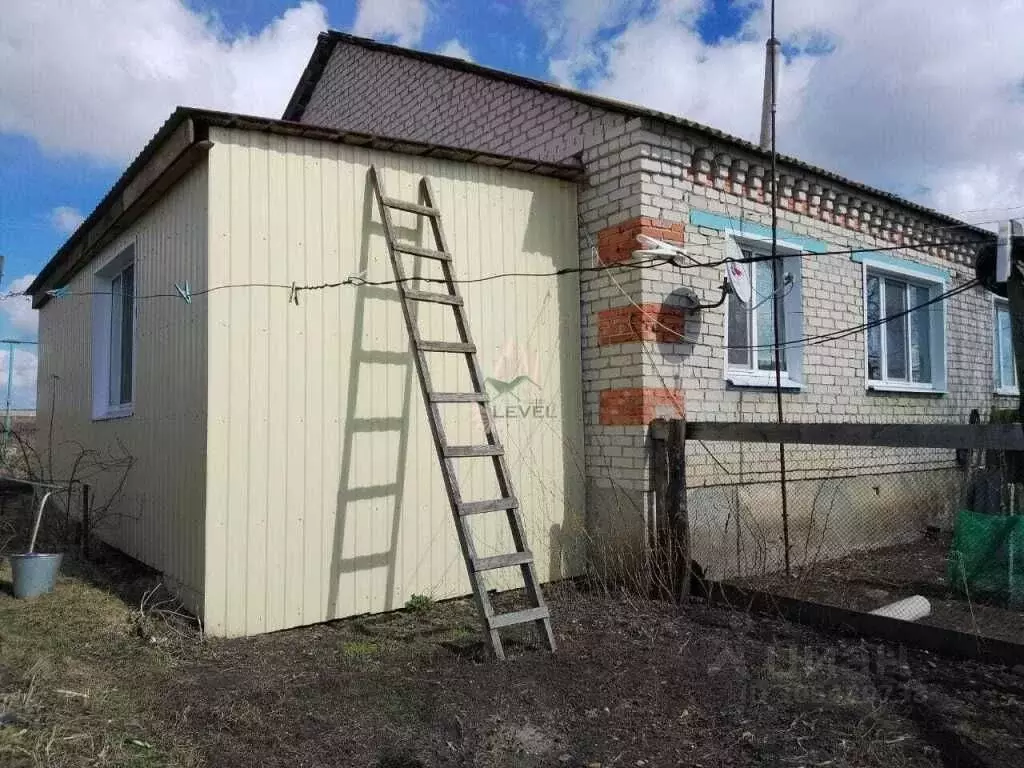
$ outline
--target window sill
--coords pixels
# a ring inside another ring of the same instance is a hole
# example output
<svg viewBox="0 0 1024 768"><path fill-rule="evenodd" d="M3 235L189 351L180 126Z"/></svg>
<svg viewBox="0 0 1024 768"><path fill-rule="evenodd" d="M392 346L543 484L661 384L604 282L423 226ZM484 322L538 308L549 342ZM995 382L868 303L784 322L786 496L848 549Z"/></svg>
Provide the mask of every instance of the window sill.
<svg viewBox="0 0 1024 768"><path fill-rule="evenodd" d="M116 408L112 408L104 412L92 415L92 421L105 421L121 419L131 417L134 413L133 405L127 405Z"/></svg>
<svg viewBox="0 0 1024 768"><path fill-rule="evenodd" d="M1001 396L1018 397L1020 393L1018 387L997 387L994 391L994 395Z"/></svg>
<svg viewBox="0 0 1024 768"><path fill-rule="evenodd" d="M925 385L888 382L870 382L867 386L867 391L896 393L915 394L934 395L938 396L946 394L946 390Z"/></svg>
<svg viewBox="0 0 1024 768"><path fill-rule="evenodd" d="M768 389L776 389L776 380L774 372L747 372L731 371L726 373L725 379L727 383L734 387ZM802 384L785 375L781 377L780 385L783 390L798 391L802 389Z"/></svg>

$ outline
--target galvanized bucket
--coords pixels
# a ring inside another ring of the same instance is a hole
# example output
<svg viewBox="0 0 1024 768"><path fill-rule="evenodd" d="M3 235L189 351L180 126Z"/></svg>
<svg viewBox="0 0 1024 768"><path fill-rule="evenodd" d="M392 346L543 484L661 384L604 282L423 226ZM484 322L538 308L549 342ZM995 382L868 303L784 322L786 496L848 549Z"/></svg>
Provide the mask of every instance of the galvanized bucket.
<svg viewBox="0 0 1024 768"><path fill-rule="evenodd" d="M53 591L58 574L64 554L25 553L21 554L8 555L11 565L14 596L19 599L25 599L39 596Z"/></svg>

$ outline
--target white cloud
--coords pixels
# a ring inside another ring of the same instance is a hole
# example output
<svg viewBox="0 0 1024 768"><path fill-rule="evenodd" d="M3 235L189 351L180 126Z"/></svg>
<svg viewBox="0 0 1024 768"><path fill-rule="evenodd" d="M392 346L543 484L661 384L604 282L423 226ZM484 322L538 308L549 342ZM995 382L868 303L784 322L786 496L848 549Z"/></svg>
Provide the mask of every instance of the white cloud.
<svg viewBox="0 0 1024 768"><path fill-rule="evenodd" d="M75 208L67 206L59 206L52 210L50 216L50 222L57 231L63 234L70 234L75 231L84 220L84 216L80 211Z"/></svg>
<svg viewBox="0 0 1024 768"><path fill-rule="evenodd" d="M403 46L412 46L421 41L430 13L428 0L359 0L356 17L352 29L353 34L372 38L393 40Z"/></svg>
<svg viewBox="0 0 1024 768"><path fill-rule="evenodd" d="M15 279L8 284L5 294L0 301L0 314L5 322L5 325L24 338L35 338L38 327L38 312L31 307L31 299L27 296L14 295L23 293L37 276L30 274Z"/></svg>
<svg viewBox="0 0 1024 768"><path fill-rule="evenodd" d="M17 409L34 408L36 404L38 360L37 354L31 349L25 345L15 345L11 393L11 407ZM0 406L6 405L8 368L10 355L6 344L0 348Z"/></svg>
<svg viewBox="0 0 1024 768"><path fill-rule="evenodd" d="M317 34L326 27L326 12L320 3L305 1L289 9L254 35L227 35L212 17L192 10L182 0L83 0L72 3L6 3L0 38L0 131L28 135L50 152L80 154L103 161L121 163L134 156L177 105L199 106L278 117L285 105L314 46Z"/></svg>
<svg viewBox="0 0 1024 768"><path fill-rule="evenodd" d="M474 60L468 49L457 39L451 39L438 48L437 52L442 55L461 59L472 62Z"/></svg>
<svg viewBox="0 0 1024 768"><path fill-rule="evenodd" d="M789 54L780 76L779 147L784 152L952 212L1024 204L1024 157L1019 139L1024 133L1024 49L1016 38L1024 23L1024 4L981 0L966 5L958 0L907 0L900 2L794 0L779 4L777 31ZM701 39L697 22L710 5L706 0L656 0L640 9L629 0L604 0L589 19L580 13L584 0L531 0L531 9L547 31L552 50L550 73L556 79L700 121L753 141L758 136L767 25L762 3L747 3L751 17L738 33L709 45Z"/></svg>

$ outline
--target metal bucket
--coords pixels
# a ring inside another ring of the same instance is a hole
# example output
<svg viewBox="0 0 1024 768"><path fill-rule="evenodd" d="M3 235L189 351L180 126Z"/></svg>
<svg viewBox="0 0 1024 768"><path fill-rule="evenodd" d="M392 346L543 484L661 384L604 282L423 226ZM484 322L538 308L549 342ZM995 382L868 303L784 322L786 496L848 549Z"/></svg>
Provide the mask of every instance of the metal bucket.
<svg viewBox="0 0 1024 768"><path fill-rule="evenodd" d="M19 599L36 597L53 591L58 573L63 559L63 554L26 553L22 554L8 555L11 565L14 596Z"/></svg>

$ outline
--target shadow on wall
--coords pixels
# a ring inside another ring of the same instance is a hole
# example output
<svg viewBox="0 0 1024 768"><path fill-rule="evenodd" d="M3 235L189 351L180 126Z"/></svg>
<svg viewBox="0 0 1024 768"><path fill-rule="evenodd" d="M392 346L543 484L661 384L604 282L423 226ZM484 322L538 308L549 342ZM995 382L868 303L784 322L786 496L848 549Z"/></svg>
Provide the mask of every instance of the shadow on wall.
<svg viewBox="0 0 1024 768"><path fill-rule="evenodd" d="M348 382L337 506L331 559L328 616L339 616L341 575L384 567L387 574L386 611L395 608L394 601L398 539L407 470L414 360L411 353L366 348L368 330L366 322L368 300L386 301L400 311L400 301L397 289L392 286L361 286L355 289L356 296L348 372ZM397 454L390 482L366 484L352 474L361 436L372 437L397 432ZM389 546L387 550L345 557L346 529L359 527L354 517L380 514L381 510L388 510L390 519ZM374 221L373 213L376 203L371 179L367 173L363 194L363 224L357 274L364 274L369 267L371 236L383 236L383 226ZM387 403L365 391L381 379L371 375L375 366L398 367L403 385L401 402ZM362 402L373 405L373 415L360 414L360 391L365 394Z"/></svg>
<svg viewBox="0 0 1024 768"><path fill-rule="evenodd" d="M367 320L384 311L392 318L402 318L401 299L396 286L361 286L356 289L349 363L343 440L329 578L328 616L344 614L353 600L340 592L354 582L344 576L386 568L384 611L399 608L395 596L403 591L416 591L418 584L398 584L397 568L404 511L415 513L416 503L404 497L409 470L411 434L417 434L409 420L416 417L412 399L422 397L403 321L387 326L401 329L399 337L385 339L386 349L377 348L384 333L374 333ZM550 495L552 509L523 509L529 539L547 537L550 579L582 572L579 536L572 521L583 517L570 494ZM561 382L558 415L561 436L582 434L576 421L580 410L578 385L579 371L575 356L555 353L552 362L557 382ZM375 219L376 201L369 173L363 191L362 229L356 274L370 269L371 241L384 242L383 226ZM552 229L552 211L533 199L521 248L529 252L546 252L553 240L540 229ZM518 487L527 471L550 476L554 467L544 465L525 451L522 456L508 456L512 484ZM562 472L567 486L584 473L582 445L566 440L562 454ZM389 516L388 549L363 553L372 537L355 537L355 531L367 530L382 515ZM421 216L415 229L392 224L398 239L414 243L433 242L428 221ZM579 326L573 317L560 312L557 353L568 343L578 346ZM384 439L390 446L387 467L367 467L365 446ZM557 288L560 306L579 305L573 276L559 279ZM499 436L509 452L504 422L495 420ZM355 595L355 606L370 605L371 595ZM410 274L421 274L422 258L402 263L416 265ZM551 427L543 418L525 434ZM454 259L474 259L474 253L456 253ZM428 476L441 485L440 472ZM430 461L436 463L432 447L416 446L431 451ZM507 264L506 271L516 271L516 264ZM382 375L391 386L381 387ZM415 320L419 303L412 304ZM463 572L462 562L451 565ZM551 264L554 269L573 264ZM388 262L387 276L394 275ZM575 232L575 220L567 224ZM445 389L435 380L435 388Z"/></svg>

